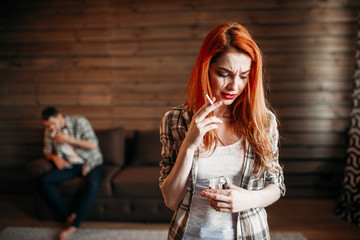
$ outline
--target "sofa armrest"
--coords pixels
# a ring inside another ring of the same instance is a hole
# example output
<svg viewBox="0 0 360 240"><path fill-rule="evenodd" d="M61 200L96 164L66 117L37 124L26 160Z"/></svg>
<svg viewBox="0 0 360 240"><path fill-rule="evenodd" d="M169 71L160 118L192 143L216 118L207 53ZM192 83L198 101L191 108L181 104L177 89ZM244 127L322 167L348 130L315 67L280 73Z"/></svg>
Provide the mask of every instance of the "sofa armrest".
<svg viewBox="0 0 360 240"><path fill-rule="evenodd" d="M41 159L37 159L31 162L27 165L27 169L29 173L32 177L37 178L43 175L48 172L52 169L54 168L54 166L50 160L43 158L39 158Z"/></svg>

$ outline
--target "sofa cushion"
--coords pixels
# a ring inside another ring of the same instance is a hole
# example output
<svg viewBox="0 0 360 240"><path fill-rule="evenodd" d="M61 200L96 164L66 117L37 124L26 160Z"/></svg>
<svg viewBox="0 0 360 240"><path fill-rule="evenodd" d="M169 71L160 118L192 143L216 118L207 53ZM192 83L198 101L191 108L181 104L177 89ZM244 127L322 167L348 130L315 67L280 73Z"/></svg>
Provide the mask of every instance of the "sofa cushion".
<svg viewBox="0 0 360 240"><path fill-rule="evenodd" d="M54 168L54 164L49 160L45 158L40 158L30 162L27 166L27 170L31 176L31 177L36 178L40 177Z"/></svg>
<svg viewBox="0 0 360 240"><path fill-rule="evenodd" d="M120 167L116 166L111 166L105 165L103 166L104 172L104 178L99 187L98 194L99 197L109 197L113 196L111 181L114 177L120 171Z"/></svg>
<svg viewBox="0 0 360 240"><path fill-rule="evenodd" d="M104 163L108 165L114 165L122 167L124 165L125 161L124 153L125 137L125 130L122 126L117 128L104 130L99 130L95 131L99 141L99 145L102 153L103 155Z"/></svg>
<svg viewBox="0 0 360 240"><path fill-rule="evenodd" d="M104 177L101 183L100 184L98 192L97 197L112 197L111 180L117 173L120 169L120 167L116 166L103 166L104 173ZM59 184L59 189L62 194L66 196L74 196L78 194L83 190L85 181L84 182L84 178L80 177L77 177L70 179L63 182Z"/></svg>
<svg viewBox="0 0 360 240"><path fill-rule="evenodd" d="M159 130L150 130L146 131L135 131L134 138L133 147L134 145L132 157L129 164L135 166L158 166L161 159L161 150L162 146L161 146Z"/></svg>
<svg viewBox="0 0 360 240"><path fill-rule="evenodd" d="M149 167L133 167L128 167L124 169L116 175L112 182L114 190L114 196L119 197L144 197L148 198L152 197L159 198L163 198L159 186L158 181L160 174L160 168L148 166Z"/></svg>

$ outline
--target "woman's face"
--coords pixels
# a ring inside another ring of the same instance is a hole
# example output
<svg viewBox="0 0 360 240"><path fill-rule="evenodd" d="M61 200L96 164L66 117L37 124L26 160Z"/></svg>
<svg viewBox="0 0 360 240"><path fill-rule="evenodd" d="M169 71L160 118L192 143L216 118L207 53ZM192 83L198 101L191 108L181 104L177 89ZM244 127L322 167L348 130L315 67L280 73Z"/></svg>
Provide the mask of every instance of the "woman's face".
<svg viewBox="0 0 360 240"><path fill-rule="evenodd" d="M248 82L248 76L250 72L251 64L251 58L247 55L243 53L236 51L228 51L230 52L225 52L220 55L215 62L211 64L210 68L209 73L210 82L213 95L215 96L217 101L222 101L224 105L228 106L232 104L236 98L240 95L246 86Z"/></svg>

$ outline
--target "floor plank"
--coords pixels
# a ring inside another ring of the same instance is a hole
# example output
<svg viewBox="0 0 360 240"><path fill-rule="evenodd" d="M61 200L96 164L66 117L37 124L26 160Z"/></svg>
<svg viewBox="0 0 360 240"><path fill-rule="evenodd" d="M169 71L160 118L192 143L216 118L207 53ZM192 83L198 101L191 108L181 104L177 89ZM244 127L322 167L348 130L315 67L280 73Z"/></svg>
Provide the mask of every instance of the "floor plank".
<svg viewBox="0 0 360 240"><path fill-rule="evenodd" d="M334 215L333 211L334 203L332 200L306 199L282 199L267 208L269 225L271 231L301 232L310 240L360 240L360 228L352 224L346 222ZM26 226L49 227L62 227L62 223L48 221L44 222L38 221L35 216L34 203L32 196L21 196L0 194L0 231L7 226ZM102 229L119 229L123 228L132 229L168 229L168 223L160 224L138 223L114 222L105 222L85 221L82 225L83 228Z"/></svg>

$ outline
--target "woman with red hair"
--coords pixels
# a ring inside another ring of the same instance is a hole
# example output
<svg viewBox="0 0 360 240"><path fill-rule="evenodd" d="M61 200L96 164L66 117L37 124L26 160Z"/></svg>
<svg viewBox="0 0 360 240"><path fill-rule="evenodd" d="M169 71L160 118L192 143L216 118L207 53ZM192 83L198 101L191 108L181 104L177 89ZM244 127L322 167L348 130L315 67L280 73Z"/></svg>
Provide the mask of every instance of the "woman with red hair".
<svg viewBox="0 0 360 240"><path fill-rule="evenodd" d="M245 27L237 23L220 24L209 32L202 45L188 84L186 104L170 109L163 117L160 128L160 138L162 145L161 175L159 181L165 204L175 212L170 225L168 239L270 239L265 207L277 201L285 192L283 172L278 160L278 134L276 117L270 110L265 98L263 83L263 66L261 52ZM227 183L208 187L210 180L224 175Z"/></svg>

